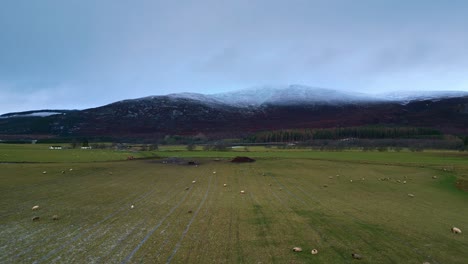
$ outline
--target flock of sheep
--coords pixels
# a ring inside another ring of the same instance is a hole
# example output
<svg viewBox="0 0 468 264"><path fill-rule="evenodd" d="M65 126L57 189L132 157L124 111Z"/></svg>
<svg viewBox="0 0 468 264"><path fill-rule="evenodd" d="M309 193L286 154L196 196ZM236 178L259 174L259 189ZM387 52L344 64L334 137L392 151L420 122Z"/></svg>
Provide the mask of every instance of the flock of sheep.
<svg viewBox="0 0 468 264"><path fill-rule="evenodd" d="M41 219L39 215L38 217L37 215L32 217L32 221L34 221L35 222L40 220ZM34 205L32 208L33 211L36 211L40 209L40 206L38 205ZM58 215L54 215L50 218L55 221L59 220L59 216ZM42 174L47 174L47 171L43 171ZM74 170L71 167L69 170L70 172ZM65 170L62 170L61 173L64 174L65 172Z"/></svg>
<svg viewBox="0 0 468 264"><path fill-rule="evenodd" d="M450 229L453 234L460 234L462 233L461 229L456 227L453 227ZM356 253L352 253L351 256L354 259L359 260L363 259L361 255ZM301 252L304 250L300 247L293 247L292 250L294 252ZM40 205L36 205L32 207L32 211L36 211L40 209ZM318 254L318 250L316 249L312 249L310 254L314 255ZM60 219L58 215L53 215L51 219L55 221ZM38 221L40 220L40 216L34 216L31 221ZM391 179L387 177L388 178L381 178L378 180L385 181L390 181ZM412 198L416 196L415 195L411 193L407 195ZM241 190L239 194L245 194L245 190ZM135 207L134 203L130 207L130 209L134 209ZM223 183L223 187L227 187L227 183ZM437 176L433 176L432 179L437 179ZM197 182L193 179L192 184L194 184ZM401 180L396 180L397 183L401 183ZM47 172L48 171L44 171L41 173L46 174ZM329 176L329 179L333 179L333 176ZM422 264L430 264L429 262L425 262ZM323 187L328 187L328 185L324 184ZM187 186L185 190L191 189ZM360 180L365 181L365 177ZM213 174L216 174L216 171L213 171ZM406 184L406 181L403 181L403 184ZM349 182L353 182L352 178ZM190 209L189 213L193 213ZM337 177L341 176L338 173ZM63 174L66 171L62 171ZM263 176L266 173L262 173ZM72 169L69 170L72 171ZM271 186L271 184L268 185Z"/></svg>
<svg viewBox="0 0 468 264"><path fill-rule="evenodd" d="M38 205L36 205L31 208L33 209L31 210L36 211L40 209L40 206ZM57 215L53 215L51 219L55 221L58 220L59 220L59 216ZM33 216L32 219L32 221L39 221L40 219L40 217L38 216Z"/></svg>

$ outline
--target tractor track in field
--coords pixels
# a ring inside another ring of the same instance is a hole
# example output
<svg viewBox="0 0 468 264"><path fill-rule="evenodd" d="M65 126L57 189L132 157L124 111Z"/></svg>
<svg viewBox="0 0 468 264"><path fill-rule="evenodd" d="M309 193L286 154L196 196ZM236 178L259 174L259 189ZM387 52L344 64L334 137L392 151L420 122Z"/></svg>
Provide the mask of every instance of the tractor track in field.
<svg viewBox="0 0 468 264"><path fill-rule="evenodd" d="M230 202L229 215L229 219L228 238L228 242L227 249L231 249L232 239L232 226L234 211L233 204L233 200L231 197ZM226 250L226 259L229 260L231 256L231 252L230 250Z"/></svg>
<svg viewBox="0 0 468 264"><path fill-rule="evenodd" d="M240 236L240 222L241 220L240 215L240 211L239 207L237 207L235 212L231 210L229 226L229 239L230 243L232 240L231 233L233 232L232 229L233 216L237 216L236 219L234 228L235 232L235 245L237 260L236 258L237 263L245 263L244 255L243 254L243 250L240 241L241 241ZM241 183L239 179L239 177L234 177L235 180L240 189L243 189L243 185L241 185ZM231 199L231 207L233 203L233 199ZM237 175L237 170L236 173Z"/></svg>
<svg viewBox="0 0 468 264"><path fill-rule="evenodd" d="M158 259L161 254L162 249L168 244L169 240L169 238L165 238L156 252L155 258ZM165 227L160 233L161 234L165 232L170 225L172 223L168 222ZM143 260L143 256L141 259L140 257L140 262L144 261Z"/></svg>
<svg viewBox="0 0 468 264"><path fill-rule="evenodd" d="M176 244L171 254L166 261L166 263L170 263L175 255L179 249L183 240L188 232L194 220L198 214L201 208L204 204L208 196L209 192L211 188L213 175L212 176L211 174L209 183L206 191L204 196L197 209L194 213L193 215L182 234L179 240Z"/></svg>
<svg viewBox="0 0 468 264"><path fill-rule="evenodd" d="M270 252L269 255L271 262L272 263L276 263L275 256L274 258L274 254L271 253L271 250L272 244L270 240L267 236L270 232L270 228L267 222L267 219L258 200L255 196L251 191L248 192L250 200L253 206L254 212L256 218L260 223L260 237L263 237L263 240L266 244L266 246ZM247 176L245 171L242 171L243 177L244 178ZM253 171L252 167L250 165L249 170Z"/></svg>
<svg viewBox="0 0 468 264"><path fill-rule="evenodd" d="M115 229L115 225L112 224L114 223L110 223L104 227L101 227L101 229L97 229L94 233L87 236L87 237L83 238L85 244L88 240L94 241L93 236L97 236L99 234L102 238L102 234L106 234L109 230ZM145 200L137 204L137 206L141 208L146 206L149 201L146 198ZM122 235L125 237L130 236L135 231L137 227L136 226L132 227L131 232L128 234ZM183 181L182 177L177 183L176 181L176 186L181 186ZM172 196L173 197L169 197L161 204L164 204L172 199L177 193ZM121 241L116 245L112 247L114 248L117 246L120 246L123 241L120 237L117 241ZM127 210L123 217L130 215L133 210L132 211L128 210ZM105 240L98 245L103 245L106 241L107 240ZM77 249L73 248L68 251L76 250ZM110 250L108 256L110 253L111 255ZM136 200L135 203L137 202Z"/></svg>
<svg viewBox="0 0 468 264"><path fill-rule="evenodd" d="M123 261L120 262L122 263L128 263L131 259L143 245L153 234L162 224L167 218L171 216L176 209L184 202L189 193L190 192L185 192L184 196L179 201L176 205L174 205L166 215L156 224L136 246L129 255L127 255Z"/></svg>
<svg viewBox="0 0 468 264"><path fill-rule="evenodd" d="M56 238L61 236L66 233L72 233L77 232L85 227L80 227L70 232L67 228L65 226L61 232L55 232L54 235L48 235L46 239L42 241L45 242L50 241ZM37 244L34 241L27 245L24 246L26 249L17 254L14 258L16 259L25 254L35 249L35 248L30 246L33 244ZM124 201L123 203L126 203L135 198L133 197L127 197ZM122 204L122 201L118 201L113 204L114 205ZM43 227L40 231L45 231L49 228ZM145 195L144 193L140 198ZM149 195L149 192L145 194ZM138 197L137 200L139 199ZM75 236L77 235L72 235Z"/></svg>
<svg viewBox="0 0 468 264"><path fill-rule="evenodd" d="M71 232L65 226L63 232L55 232L54 235L48 235L46 241L51 241L56 238L61 236L66 233L68 233L67 237L63 237L62 239L67 239L71 236L74 243L77 239L84 234L73 234L84 228L83 226ZM112 204L113 206L122 207L122 204L128 203L128 207L132 202L137 202L145 198L155 192L158 189L152 189L145 193L144 193L138 197L136 196L127 196L124 200L115 202ZM16 259L25 254L35 249L30 246L15 256ZM113 213L100 222L106 221L106 220L115 215L121 211L125 210L125 206L124 208ZM96 225L89 227L91 224L87 228L96 228ZM138 182L143 184L143 178ZM65 246L71 243L65 242ZM45 230L48 228L44 228L40 230ZM90 231L85 229L85 232ZM62 244L62 249L64 246ZM35 243L30 243L33 244Z"/></svg>
<svg viewBox="0 0 468 264"><path fill-rule="evenodd" d="M146 224L147 220L141 220L137 225L133 226L129 232L118 239L116 244L113 245L106 256L102 256L98 258L97 262L100 262L103 258L107 258L109 256L113 255L113 254L118 248L122 246L126 239L131 236L134 235L135 231L139 229L142 226ZM187 179L185 179L181 178L177 184L179 187L179 185L183 185L182 182ZM160 204L164 204L170 200L174 198L175 197L170 197ZM170 223L168 223L163 231L167 228Z"/></svg>
<svg viewBox="0 0 468 264"><path fill-rule="evenodd" d="M121 206L120 205L120 209L117 210L108 215L104 218L101 220L95 223L91 226L85 229L80 233L76 235L70 240L58 247L50 251L38 260L37 260L32 263L40 263L48 259L52 256L59 252L69 245L77 240L82 236L92 230L100 226L101 224L110 219L119 213L125 210L128 210L128 206L123 207ZM139 201L145 198L156 190L154 189L151 190L143 194L138 198L134 201ZM130 200L131 198L129 199L124 199L126 200Z"/></svg>
<svg viewBox="0 0 468 264"><path fill-rule="evenodd" d="M190 188L179 201L176 205L172 207L168 213L149 231L146 235L137 245L131 252L131 253L126 256L124 260L121 261L122 264L127 263L129 262L138 251L153 234L166 220L168 218L173 214L175 210L179 208L179 207L185 200L188 195L192 190L194 188Z"/></svg>
<svg viewBox="0 0 468 264"><path fill-rule="evenodd" d="M213 218L211 213L208 217L208 220L204 227L200 233L206 234L205 231L211 226L212 218ZM202 220L206 218L208 214L210 208L208 205L206 208L205 206L204 212L200 217ZM193 249L193 247L190 247L186 258L186 263L189 263L189 259ZM194 240L198 242L198 243L202 242L198 239L198 236L193 236L192 240ZM214 186L217 186L218 181L218 177L215 177L215 181ZM206 243L209 243L209 241L206 241ZM205 238L204 242L206 240Z"/></svg>

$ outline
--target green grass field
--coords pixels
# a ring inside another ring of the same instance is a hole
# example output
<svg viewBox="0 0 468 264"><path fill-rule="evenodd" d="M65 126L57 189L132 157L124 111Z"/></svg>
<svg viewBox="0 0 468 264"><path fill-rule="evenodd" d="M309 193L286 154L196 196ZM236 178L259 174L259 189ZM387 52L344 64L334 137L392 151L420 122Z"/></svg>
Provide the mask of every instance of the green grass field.
<svg viewBox="0 0 468 264"><path fill-rule="evenodd" d="M248 152L234 151L224 152L186 151L180 147L161 147L160 151L148 152L123 152L108 150L48 150L45 145L0 145L0 263L424 263L467 263L468 249L468 192L457 189L455 183L468 180L468 155L455 152L317 152L305 150L284 150L253 148ZM162 158L175 156L193 159L200 162L199 166L164 164ZM229 162L229 158L240 154L257 158L256 163L234 164ZM449 231L452 226L459 227L464 233L456 235ZM353 260L351 253L357 253L363 256L362 260ZM304 252L292 252L294 246L302 247ZM129 155L146 159L126 160ZM40 205L40 210L31 211L33 205ZM320 251L316 256L309 253L313 249ZM40 216L40 221L32 221L33 216ZM53 214L61 218L57 221L52 220Z"/></svg>

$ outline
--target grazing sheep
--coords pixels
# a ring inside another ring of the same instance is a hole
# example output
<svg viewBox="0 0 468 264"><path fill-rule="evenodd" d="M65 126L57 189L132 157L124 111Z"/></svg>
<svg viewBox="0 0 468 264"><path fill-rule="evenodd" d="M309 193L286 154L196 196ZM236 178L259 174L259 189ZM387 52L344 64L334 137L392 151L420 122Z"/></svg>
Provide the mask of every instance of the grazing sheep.
<svg viewBox="0 0 468 264"><path fill-rule="evenodd" d="M409 197L414 198L416 196L413 194L408 194Z"/></svg>
<svg viewBox="0 0 468 264"><path fill-rule="evenodd" d="M132 204L130 207L130 209L134 209L134 205Z"/></svg>
<svg viewBox="0 0 468 264"><path fill-rule="evenodd" d="M39 221L40 219L40 217L38 216L34 216L33 218L32 216L32 221Z"/></svg>
<svg viewBox="0 0 468 264"><path fill-rule="evenodd" d="M462 233L461 229L460 229L456 227L452 227L451 230L452 233L457 234L461 234Z"/></svg>
<svg viewBox="0 0 468 264"><path fill-rule="evenodd" d="M403 184L406 184L406 181L403 181Z"/></svg>
<svg viewBox="0 0 468 264"><path fill-rule="evenodd" d="M318 254L318 250L316 249L312 249L311 254L315 255Z"/></svg>
<svg viewBox="0 0 468 264"><path fill-rule="evenodd" d="M62 174L66 173L64 172L66 171L61 171Z"/></svg>
<svg viewBox="0 0 468 264"><path fill-rule="evenodd" d="M57 221L55 220L59 220L59 216L57 215L53 215L52 218L52 220Z"/></svg>
<svg viewBox="0 0 468 264"><path fill-rule="evenodd" d="M195 184L196 183L195 179L193 182L192 180L192 184Z"/></svg>
<svg viewBox="0 0 468 264"><path fill-rule="evenodd" d="M353 180L350 180L350 182L353 182Z"/></svg>
<svg viewBox="0 0 468 264"><path fill-rule="evenodd" d="M399 180L396 181L399 183L401 183L401 181Z"/></svg>
<svg viewBox="0 0 468 264"><path fill-rule="evenodd" d="M69 171L73 171L72 167L71 169L70 167Z"/></svg>
<svg viewBox="0 0 468 264"><path fill-rule="evenodd" d="M352 257L355 259L361 260L362 258L362 256L358 254L354 253L352 253Z"/></svg>
<svg viewBox="0 0 468 264"><path fill-rule="evenodd" d="M298 247L293 247L292 251L293 250L295 252L302 252L302 248Z"/></svg>
<svg viewBox="0 0 468 264"><path fill-rule="evenodd" d="M39 205L36 205L32 207L32 210L38 210L40 208Z"/></svg>
<svg viewBox="0 0 468 264"><path fill-rule="evenodd" d="M439 177L435 176L432 176L433 179L437 179Z"/></svg>
<svg viewBox="0 0 468 264"><path fill-rule="evenodd" d="M429 262L425 262L422 264L431 264Z"/></svg>
<svg viewBox="0 0 468 264"><path fill-rule="evenodd" d="M216 171L213 171L213 174L216 174Z"/></svg>
<svg viewBox="0 0 468 264"><path fill-rule="evenodd" d="M243 190L240 191L241 194L245 194L245 191Z"/></svg>
<svg viewBox="0 0 468 264"><path fill-rule="evenodd" d="M329 179L333 179L333 176L329 176Z"/></svg>
<svg viewBox="0 0 468 264"><path fill-rule="evenodd" d="M223 184L224 187L227 187L227 184Z"/></svg>
<svg viewBox="0 0 468 264"><path fill-rule="evenodd" d="M44 174L45 174L48 172L46 171L41 172Z"/></svg>

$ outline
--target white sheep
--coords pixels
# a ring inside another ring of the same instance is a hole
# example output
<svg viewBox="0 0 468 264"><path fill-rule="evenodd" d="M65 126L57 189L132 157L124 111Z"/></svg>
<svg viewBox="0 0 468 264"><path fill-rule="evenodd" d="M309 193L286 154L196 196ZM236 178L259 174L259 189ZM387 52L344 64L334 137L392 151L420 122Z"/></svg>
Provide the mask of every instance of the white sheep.
<svg viewBox="0 0 468 264"><path fill-rule="evenodd" d="M354 253L352 253L352 257L355 259L359 259L358 260L362 259L362 256L358 254Z"/></svg>
<svg viewBox="0 0 468 264"><path fill-rule="evenodd" d="M45 174L48 172L46 171L41 172L44 174Z"/></svg>
<svg viewBox="0 0 468 264"><path fill-rule="evenodd" d="M213 174L216 174L216 171L213 171Z"/></svg>
<svg viewBox="0 0 468 264"><path fill-rule="evenodd" d="M298 247L293 247L292 251L293 250L295 252L302 252L302 248Z"/></svg>
<svg viewBox="0 0 468 264"><path fill-rule="evenodd" d="M32 210L38 210L40 208L39 205L36 205L32 207Z"/></svg>
<svg viewBox="0 0 468 264"><path fill-rule="evenodd" d="M409 197L414 198L416 196L413 194L408 194Z"/></svg>
<svg viewBox="0 0 468 264"><path fill-rule="evenodd" d="M129 207L132 209L134 209L134 205L133 204Z"/></svg>
<svg viewBox="0 0 468 264"><path fill-rule="evenodd" d="M312 249L311 254L315 255L318 254L318 250L316 249Z"/></svg>
<svg viewBox="0 0 468 264"><path fill-rule="evenodd" d="M195 184L197 182L194 180L193 179L192 184Z"/></svg>
<svg viewBox="0 0 468 264"><path fill-rule="evenodd" d="M461 229L460 229L456 227L452 227L451 229L452 233L457 234L461 234L462 233Z"/></svg>
<svg viewBox="0 0 468 264"><path fill-rule="evenodd" d="M241 194L245 194L245 191L243 190L240 191Z"/></svg>
<svg viewBox="0 0 468 264"><path fill-rule="evenodd" d="M227 187L227 184L223 184L224 187Z"/></svg>

